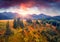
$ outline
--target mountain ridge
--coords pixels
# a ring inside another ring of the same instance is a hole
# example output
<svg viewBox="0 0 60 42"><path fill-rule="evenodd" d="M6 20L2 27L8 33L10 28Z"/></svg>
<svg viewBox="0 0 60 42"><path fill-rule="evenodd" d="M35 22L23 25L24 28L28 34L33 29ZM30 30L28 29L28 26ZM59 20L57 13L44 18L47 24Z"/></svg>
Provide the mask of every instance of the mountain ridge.
<svg viewBox="0 0 60 42"><path fill-rule="evenodd" d="M27 15L30 16L34 19L43 19L41 18L49 20L52 19L60 21L60 16L53 16L53 17L43 14L35 15L37 14L33 14L31 15ZM16 17L20 16L22 16L16 13L15 13L7 12L9 13L5 12L4 13L0 13L0 20L3 19L12 19Z"/></svg>

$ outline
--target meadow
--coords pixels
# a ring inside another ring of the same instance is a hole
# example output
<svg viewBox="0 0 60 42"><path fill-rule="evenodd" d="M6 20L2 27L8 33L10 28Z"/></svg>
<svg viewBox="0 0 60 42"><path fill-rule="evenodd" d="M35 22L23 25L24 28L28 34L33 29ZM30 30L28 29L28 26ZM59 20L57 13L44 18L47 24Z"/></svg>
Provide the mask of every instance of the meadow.
<svg viewBox="0 0 60 42"><path fill-rule="evenodd" d="M60 33L59 32L60 32L60 25L59 26L54 26L54 25L52 25L51 23L47 23L50 21L47 22L47 21L43 21L43 20L35 20L35 19L34 20L20 20L20 19L13 19L13 20L0 20L0 42L60 42ZM60 23L59 24L60 24Z"/></svg>

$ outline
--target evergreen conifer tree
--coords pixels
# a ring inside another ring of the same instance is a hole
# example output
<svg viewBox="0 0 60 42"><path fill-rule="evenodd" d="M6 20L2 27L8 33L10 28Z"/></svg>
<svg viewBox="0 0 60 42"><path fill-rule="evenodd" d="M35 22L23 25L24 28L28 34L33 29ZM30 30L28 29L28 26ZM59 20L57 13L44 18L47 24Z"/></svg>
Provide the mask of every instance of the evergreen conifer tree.
<svg viewBox="0 0 60 42"><path fill-rule="evenodd" d="M9 20L6 25L6 31L4 35L5 38L5 42L8 42L9 37L12 33L9 26Z"/></svg>
<svg viewBox="0 0 60 42"><path fill-rule="evenodd" d="M13 28L17 28L17 21L18 20L14 19L13 26Z"/></svg>

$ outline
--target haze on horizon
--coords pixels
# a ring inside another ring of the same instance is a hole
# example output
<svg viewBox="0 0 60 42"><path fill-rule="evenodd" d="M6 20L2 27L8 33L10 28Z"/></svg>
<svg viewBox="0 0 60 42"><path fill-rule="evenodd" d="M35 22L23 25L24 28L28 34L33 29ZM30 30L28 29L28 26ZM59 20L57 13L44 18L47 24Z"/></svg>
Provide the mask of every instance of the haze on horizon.
<svg viewBox="0 0 60 42"><path fill-rule="evenodd" d="M46 15L55 16L60 16L60 0L0 0L0 13L7 12L17 13L22 15L33 14L37 14L37 15L42 13Z"/></svg>

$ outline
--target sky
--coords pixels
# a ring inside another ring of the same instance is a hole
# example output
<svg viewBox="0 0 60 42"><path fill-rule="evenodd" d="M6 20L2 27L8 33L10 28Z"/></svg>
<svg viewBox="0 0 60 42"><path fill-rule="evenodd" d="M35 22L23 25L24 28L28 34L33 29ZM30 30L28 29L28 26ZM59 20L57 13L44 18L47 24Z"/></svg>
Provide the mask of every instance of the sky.
<svg viewBox="0 0 60 42"><path fill-rule="evenodd" d="M17 13L22 15L33 14L37 14L37 15L42 13L46 15L55 16L60 16L60 0L0 0L0 13L7 12Z"/></svg>

